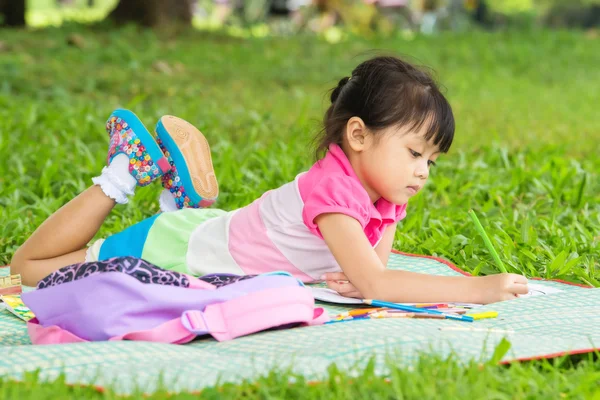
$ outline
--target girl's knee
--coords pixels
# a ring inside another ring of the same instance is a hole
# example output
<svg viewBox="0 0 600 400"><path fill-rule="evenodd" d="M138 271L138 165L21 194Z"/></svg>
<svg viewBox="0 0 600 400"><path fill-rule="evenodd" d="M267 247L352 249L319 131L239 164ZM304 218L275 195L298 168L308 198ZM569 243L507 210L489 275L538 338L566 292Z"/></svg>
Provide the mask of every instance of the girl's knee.
<svg viewBox="0 0 600 400"><path fill-rule="evenodd" d="M29 284L28 279L27 269L26 264L27 266L27 261L19 251L21 249L18 249L13 256L10 262L10 274L20 274L23 284L27 285Z"/></svg>

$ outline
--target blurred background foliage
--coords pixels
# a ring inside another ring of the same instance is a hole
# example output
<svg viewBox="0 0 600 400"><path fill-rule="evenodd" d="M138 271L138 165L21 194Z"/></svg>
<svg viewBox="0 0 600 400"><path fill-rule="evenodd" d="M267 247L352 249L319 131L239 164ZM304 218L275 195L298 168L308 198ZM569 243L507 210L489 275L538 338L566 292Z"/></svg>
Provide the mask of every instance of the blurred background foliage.
<svg viewBox="0 0 600 400"><path fill-rule="evenodd" d="M595 30L600 24L600 0L394 0L231 0L227 2L209 0L0 0L0 23L19 26L19 12L15 11L19 6L24 9L23 19L26 25L35 28L58 26L68 23L104 23L107 19L120 24L135 22L150 26L171 25L191 25L202 30L225 30L235 36L289 35L308 32L322 35L332 42L341 40L347 35L371 36L376 35L408 35L418 32L429 34L444 31L463 31L471 29L498 30L508 28L530 29L543 28L574 28ZM10 24L9 18L17 19Z"/></svg>

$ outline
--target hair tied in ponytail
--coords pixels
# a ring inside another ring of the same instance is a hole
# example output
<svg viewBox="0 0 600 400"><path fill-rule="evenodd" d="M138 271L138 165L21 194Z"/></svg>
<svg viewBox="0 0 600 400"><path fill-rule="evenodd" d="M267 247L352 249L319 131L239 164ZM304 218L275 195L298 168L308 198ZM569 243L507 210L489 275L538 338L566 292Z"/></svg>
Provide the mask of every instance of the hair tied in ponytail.
<svg viewBox="0 0 600 400"><path fill-rule="evenodd" d="M346 84L350 81L351 77L343 77L339 82L337 86L333 91L330 98L331 99L331 103L334 104L338 98L342 90Z"/></svg>

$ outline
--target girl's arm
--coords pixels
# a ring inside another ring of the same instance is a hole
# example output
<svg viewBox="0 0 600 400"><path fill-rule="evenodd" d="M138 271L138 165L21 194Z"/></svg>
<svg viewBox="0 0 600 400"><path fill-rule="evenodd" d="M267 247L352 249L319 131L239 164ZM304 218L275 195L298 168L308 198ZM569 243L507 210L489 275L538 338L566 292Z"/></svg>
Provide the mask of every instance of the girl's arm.
<svg viewBox="0 0 600 400"><path fill-rule="evenodd" d="M359 222L353 218L343 214L332 213L319 215L315 220L326 243L346 276L365 298L396 302L429 302L436 301L482 303L488 303L510 299L527 292L527 281L523 276L512 274L502 274L483 277L447 276L435 276L403 271L386 269L380 258L367 239Z"/></svg>
<svg viewBox="0 0 600 400"><path fill-rule="evenodd" d="M324 275L323 279L326 280L328 287L347 297L364 298L364 296L360 293L356 287L349 282L347 276L342 272L332 272ZM380 241L374 249L379 258L384 266L387 266L389 255L391 251L395 234L397 224L395 223L385 228L386 229Z"/></svg>
<svg viewBox="0 0 600 400"><path fill-rule="evenodd" d="M392 249L396 228L397 223L394 223L388 226L387 226L382 237L380 241L375 248L375 251L384 266L387 266L389 255Z"/></svg>

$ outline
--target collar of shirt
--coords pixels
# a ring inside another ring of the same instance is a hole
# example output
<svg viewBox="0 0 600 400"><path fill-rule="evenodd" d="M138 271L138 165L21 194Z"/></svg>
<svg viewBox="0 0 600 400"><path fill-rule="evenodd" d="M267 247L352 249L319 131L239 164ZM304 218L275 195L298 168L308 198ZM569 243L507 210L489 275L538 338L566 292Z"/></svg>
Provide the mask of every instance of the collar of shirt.
<svg viewBox="0 0 600 400"><path fill-rule="evenodd" d="M331 144L329 147L329 151L323 160L329 168L337 169L346 175L356 180L358 184L362 185L347 157L339 145L335 144ZM405 209L405 205L396 205L388 201L381 196L380 199L374 204L370 202L371 219L376 219L383 223L392 223L396 221L396 216L399 207Z"/></svg>

